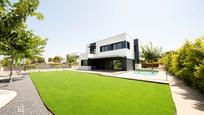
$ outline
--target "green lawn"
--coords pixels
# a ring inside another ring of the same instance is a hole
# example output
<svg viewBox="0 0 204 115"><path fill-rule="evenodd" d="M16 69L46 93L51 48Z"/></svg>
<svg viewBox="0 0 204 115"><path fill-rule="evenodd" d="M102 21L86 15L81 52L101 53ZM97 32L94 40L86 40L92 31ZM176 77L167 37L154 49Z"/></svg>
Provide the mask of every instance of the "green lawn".
<svg viewBox="0 0 204 115"><path fill-rule="evenodd" d="M45 104L57 115L174 115L175 107L171 95L170 89L168 85L138 81L128 80L116 78L106 77L94 74L90 74L77 72L65 71L58 71L53 72L43 72L29 73Z"/></svg>

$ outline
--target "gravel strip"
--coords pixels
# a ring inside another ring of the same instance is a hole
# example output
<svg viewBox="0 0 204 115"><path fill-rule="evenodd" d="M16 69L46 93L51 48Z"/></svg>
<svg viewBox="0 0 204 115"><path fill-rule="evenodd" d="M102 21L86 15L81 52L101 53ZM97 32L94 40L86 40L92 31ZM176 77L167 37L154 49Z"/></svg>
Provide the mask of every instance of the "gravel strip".
<svg viewBox="0 0 204 115"><path fill-rule="evenodd" d="M0 115L52 115L52 113L50 113L44 105L33 84L32 81L28 75L24 74L21 78L15 78L11 84L9 84L4 81L0 81L0 88L2 89L13 90L17 92L17 96L9 103L7 105L0 109Z"/></svg>

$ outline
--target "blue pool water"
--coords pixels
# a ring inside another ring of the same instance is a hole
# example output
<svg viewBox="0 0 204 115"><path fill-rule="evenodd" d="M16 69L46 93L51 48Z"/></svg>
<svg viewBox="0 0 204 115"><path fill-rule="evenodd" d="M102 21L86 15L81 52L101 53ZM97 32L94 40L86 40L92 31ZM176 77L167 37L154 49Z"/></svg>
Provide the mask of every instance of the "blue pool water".
<svg viewBox="0 0 204 115"><path fill-rule="evenodd" d="M148 71L150 70L146 71L142 70L143 71L139 70L135 70L137 71L133 71L132 74L136 75L140 75L151 76L156 76L158 73L158 71Z"/></svg>
<svg viewBox="0 0 204 115"><path fill-rule="evenodd" d="M139 77L143 77L141 76L145 77L143 76L148 77L153 77L157 76L158 72L158 71L144 70L136 70L134 71L133 71L125 73L119 74L122 76L128 76Z"/></svg>

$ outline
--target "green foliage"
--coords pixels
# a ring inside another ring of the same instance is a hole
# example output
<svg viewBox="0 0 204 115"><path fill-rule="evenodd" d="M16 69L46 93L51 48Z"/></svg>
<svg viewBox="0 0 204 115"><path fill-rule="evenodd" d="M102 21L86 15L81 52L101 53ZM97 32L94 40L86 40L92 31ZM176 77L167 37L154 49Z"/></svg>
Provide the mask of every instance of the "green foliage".
<svg viewBox="0 0 204 115"><path fill-rule="evenodd" d="M172 58L170 57L175 57L175 52L173 51L169 51L171 52L167 52L161 56L163 57L158 61L160 62L164 64L165 64L167 70L171 71L172 74L173 72L173 70L171 70L172 66L172 62L176 60L171 60Z"/></svg>
<svg viewBox="0 0 204 115"><path fill-rule="evenodd" d="M27 66L31 65L31 60L30 59L26 59L25 62L26 67Z"/></svg>
<svg viewBox="0 0 204 115"><path fill-rule="evenodd" d="M200 64L198 64L200 65L195 68L196 69L195 74L195 75L197 78L201 78L204 79L204 59L203 62Z"/></svg>
<svg viewBox="0 0 204 115"><path fill-rule="evenodd" d="M37 12L37 9L39 5L39 0L18 0L17 2L11 3L10 0L0 0L0 55L3 55L11 58L11 63L10 61L11 69L10 78L11 80L12 72L12 67L14 64L14 62L19 65L23 58L33 58L40 55L44 50L44 48L46 44L47 39L43 39L39 36L35 35L32 30L29 30L26 25L26 21L29 16L34 16L41 20L42 18L43 20L43 16L41 13Z"/></svg>
<svg viewBox="0 0 204 115"><path fill-rule="evenodd" d="M199 63L199 66L196 66L195 70L196 68L195 75L197 81L197 85L196 83L197 87L202 88L199 90L204 91L204 59L203 61L200 65Z"/></svg>
<svg viewBox="0 0 204 115"><path fill-rule="evenodd" d="M9 0L1 0L0 3L1 3L0 8L1 15L0 16L0 38L1 42L8 43L5 41L10 40L12 40L17 36L13 35L13 31L17 31L20 29L25 29L25 23L28 16L38 16L38 14L41 15L36 11L39 4L39 0L20 0L12 4L11 3Z"/></svg>
<svg viewBox="0 0 204 115"><path fill-rule="evenodd" d="M196 38L195 42L186 41L184 45L181 48L174 52L168 53L161 58L161 62L165 64L168 71L174 74L178 77L182 79L188 84L194 87L199 89L200 91L204 93L204 65L203 67L204 63L204 37L201 37L197 39Z"/></svg>
<svg viewBox="0 0 204 115"><path fill-rule="evenodd" d="M76 63L77 57L76 55L70 54L71 55L66 55L66 60L68 64L72 67L72 65Z"/></svg>
<svg viewBox="0 0 204 115"><path fill-rule="evenodd" d="M0 55L4 55L9 56L14 59L30 58L36 55L39 55L43 50L46 44L46 40L42 39L38 36L34 34L31 30L28 30L26 24L26 20L28 16L36 16L42 17L40 13L36 11L37 8L39 4L39 0L19 0L19 1L12 4L11 4L9 0L1 0L0 3L1 3L0 8L1 15L0 24Z"/></svg>
<svg viewBox="0 0 204 115"><path fill-rule="evenodd" d="M31 59L31 64L38 64L45 63L45 58L43 57L38 56L36 57Z"/></svg>
<svg viewBox="0 0 204 115"><path fill-rule="evenodd" d="M44 47L46 43L46 40L41 39L40 37L35 35L31 30L28 30L25 23L28 16L33 16L34 13L36 17L40 13L35 12L39 4L39 0L19 0L18 2L14 3L13 2L12 6L8 0L3 0L1 1L0 2L4 5L0 5L1 9L0 11L2 15L1 14L0 25L0 54L3 55L9 56L14 59L21 58L30 57L34 55L34 54L38 54L42 52Z"/></svg>
<svg viewBox="0 0 204 115"><path fill-rule="evenodd" d="M49 57L48 60L48 62L53 62L53 58Z"/></svg>
<svg viewBox="0 0 204 115"><path fill-rule="evenodd" d="M161 47L154 47L151 42L150 43L145 45L141 46L142 52L141 51L142 55L143 59L144 57L145 62L151 63L152 62L157 62L161 55L161 51L162 51Z"/></svg>
<svg viewBox="0 0 204 115"><path fill-rule="evenodd" d="M56 56L53 58L53 62L62 63L60 62L64 59L60 56Z"/></svg>
<svg viewBox="0 0 204 115"><path fill-rule="evenodd" d="M45 58L43 57L37 57L37 63L45 63Z"/></svg>
<svg viewBox="0 0 204 115"><path fill-rule="evenodd" d="M10 60L11 62L10 58L6 57L8 58L5 58L2 60L1 61L2 66L4 67L5 66L9 66L10 64Z"/></svg>
<svg viewBox="0 0 204 115"><path fill-rule="evenodd" d="M122 61L120 60L113 60L113 65L115 70L122 70Z"/></svg>
<svg viewBox="0 0 204 115"><path fill-rule="evenodd" d="M44 50L45 45L47 40L45 39L41 39L40 37L33 34L32 31L28 31L21 29L23 30L16 32L18 31L13 31L13 35L18 36L12 39L13 40L9 40L5 41L8 43L2 43L0 47L1 51L1 55L4 55L12 57L13 59L32 58L33 58L41 54Z"/></svg>

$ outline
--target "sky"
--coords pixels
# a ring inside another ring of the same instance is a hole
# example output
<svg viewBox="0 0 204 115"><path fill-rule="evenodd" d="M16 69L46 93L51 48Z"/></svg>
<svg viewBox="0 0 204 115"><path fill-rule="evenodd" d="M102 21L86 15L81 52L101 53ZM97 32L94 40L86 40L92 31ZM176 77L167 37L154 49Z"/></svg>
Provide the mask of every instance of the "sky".
<svg viewBox="0 0 204 115"><path fill-rule="evenodd" d="M140 44L145 44L149 42L152 42L154 46L159 46L163 48L163 51L175 50L181 46L183 42L187 39L192 40L201 36L204 35L204 0L41 0L40 5L38 11L44 14L45 19L42 21L40 21L35 18L28 18L27 23L29 28L34 30L34 32L44 38L48 38L47 45L43 54L46 58L51 57L58 55L65 57L66 54L77 52L77 53L81 53L85 52L85 46L90 43L109 37L122 33L126 33L135 38L139 38Z"/></svg>

